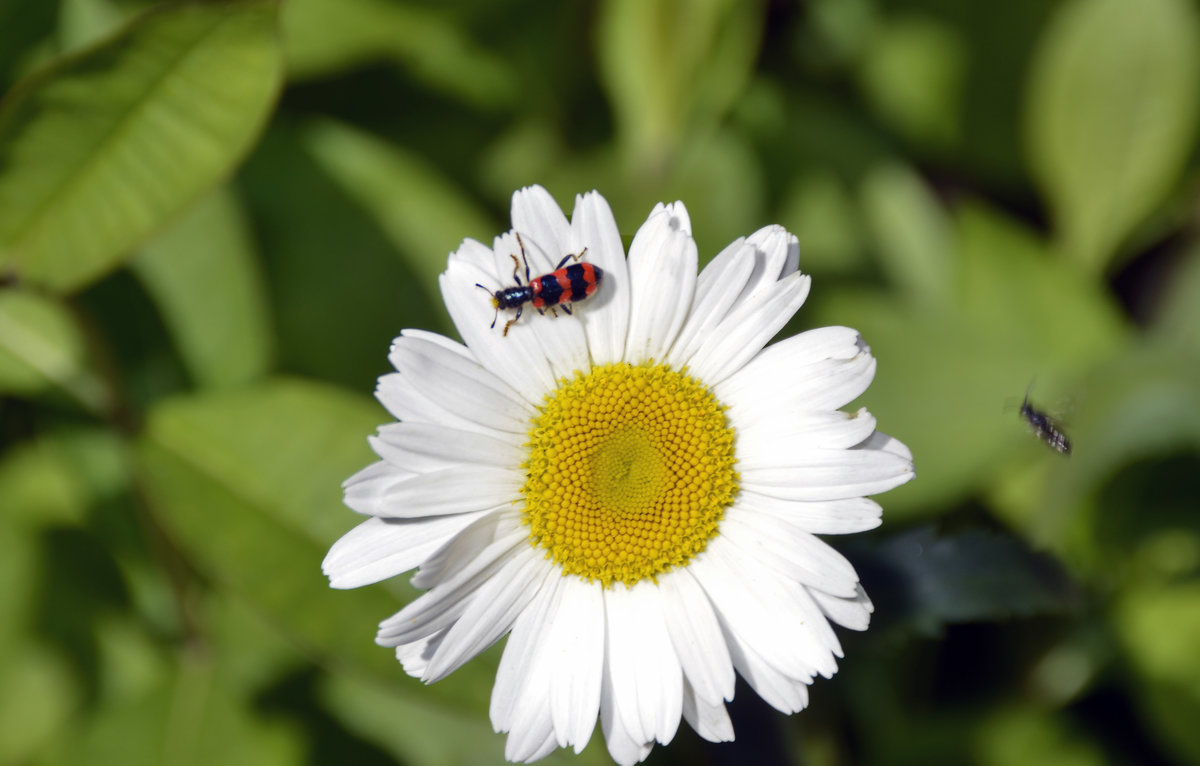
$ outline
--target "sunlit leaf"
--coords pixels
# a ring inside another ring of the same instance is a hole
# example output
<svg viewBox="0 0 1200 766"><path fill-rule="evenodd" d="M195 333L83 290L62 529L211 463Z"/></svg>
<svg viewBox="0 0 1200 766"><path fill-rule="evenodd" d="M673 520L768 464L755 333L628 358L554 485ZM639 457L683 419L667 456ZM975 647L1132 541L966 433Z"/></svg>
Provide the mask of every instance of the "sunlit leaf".
<svg viewBox="0 0 1200 766"><path fill-rule="evenodd" d="M1194 583L1166 585L1156 583L1153 587L1131 588L1118 608L1118 619L1113 622L1120 635L1124 650L1142 681L1140 693L1148 714L1145 719L1176 749L1183 761L1194 761L1200 757L1200 738L1194 724L1200 714L1200 655L1194 649L1200 642L1200 586Z"/></svg>
<svg viewBox="0 0 1200 766"><path fill-rule="evenodd" d="M822 297L803 318L812 325L841 324L858 328L880 363L878 373L862 400L888 432L905 442L914 452L918 479L887 494L886 505L891 512L929 513L972 492L991 477L1005 455L1015 456L1023 449L1039 455L1046 448L1027 433L1016 412L1023 392L1035 378L1041 398L1053 401L1064 394L1069 381L1115 353L1127 340L1128 330L1107 293L1067 264L1049 258L1044 243L1015 221L978 205L965 205L956 213L952 239L959 270L952 301L942 309L900 301L881 291L838 291Z"/></svg>
<svg viewBox="0 0 1200 766"><path fill-rule="evenodd" d="M1031 488L1035 495L1024 502L1037 511L1030 526L1040 540L1058 546L1075 566L1097 574L1110 572L1112 555L1127 556L1132 545L1157 528L1186 524L1195 528L1187 487L1194 482L1196 459L1187 457L1200 451L1200 357L1170 347L1135 347L1095 370L1087 380L1069 424L1075 445L1071 460L1059 466L1044 485ZM1182 462L1177 465L1167 458L1178 454ZM1144 461L1149 461L1146 472L1138 468Z"/></svg>
<svg viewBox="0 0 1200 766"><path fill-rule="evenodd" d="M154 514L193 563L225 589L238 594L259 610L296 645L323 661L373 675L389 683L408 682L391 652L373 644L376 623L394 613L402 603L397 594L412 595L412 589L397 583L334 592L320 569L327 546L362 519L341 505L341 481L373 460L365 439L385 416L378 405L330 386L279 380L244 389L186 397L165 402L151 412L139 453L145 489ZM490 687L490 669L476 662L468 672L459 671L424 694L478 710L486 708L486 692Z"/></svg>
<svg viewBox="0 0 1200 766"><path fill-rule="evenodd" d="M116 31L125 20L125 14L114 0L60 0L58 24L60 43L65 51L74 51L91 44Z"/></svg>
<svg viewBox="0 0 1200 766"><path fill-rule="evenodd" d="M69 723L69 719L82 700L84 693L77 680L73 678L68 662L43 642L28 641L16 647L7 646L0 661L0 762L8 764L32 763ZM6 590L14 584L4 583Z"/></svg>
<svg viewBox="0 0 1200 766"><path fill-rule="evenodd" d="M6 516L34 525L74 525L83 521L91 505L114 496L126 487L127 471L125 446L116 432L98 428L91 428L43 434L35 441L11 446L0 460L0 490Z"/></svg>
<svg viewBox="0 0 1200 766"><path fill-rule="evenodd" d="M55 764L86 763L101 766L151 766L168 763L183 766L201 766L218 763L234 766L257 766L268 763L299 763L304 758L304 740L295 727L260 714L251 702L220 682L217 668L200 651L182 655L178 670L151 689L110 700L60 736L45 763Z"/></svg>
<svg viewBox="0 0 1200 766"><path fill-rule="evenodd" d="M922 144L937 146L951 145L957 140L961 131L960 103L967 68L968 52L953 28L931 19L913 16L878 22L865 47L859 75L865 95L882 117L903 135Z"/></svg>
<svg viewBox="0 0 1200 766"><path fill-rule="evenodd" d="M1101 747L1083 727L1079 726L1068 716L1037 706L1014 706L995 711L980 724L971 727L976 750L975 762L983 766L1026 766L1030 764L1054 764L1058 766L1107 766L1112 763Z"/></svg>
<svg viewBox="0 0 1200 766"><path fill-rule="evenodd" d="M95 413L104 408L108 395L101 380L88 364L83 332L65 306L53 299L33 292L13 289L0 291L0 391L30 396L52 386L63 391Z"/></svg>
<svg viewBox="0 0 1200 766"><path fill-rule="evenodd" d="M207 388L241 384L264 375L273 361L272 334L267 292L245 218L236 201L223 190L205 198L163 234L153 239L130 265L158 306L196 383Z"/></svg>
<svg viewBox="0 0 1200 766"><path fill-rule="evenodd" d="M114 267L147 236L230 171L256 138L274 100L282 67L276 35L276 4L271 0L161 5L97 48L58 62L24 82L8 95L0 112L0 264L17 271L24 279L57 290L75 290Z"/></svg>
<svg viewBox="0 0 1200 766"><path fill-rule="evenodd" d="M347 728L390 752L399 763L421 764L425 766L455 766L468 763L501 763L504 759L505 735L495 733L486 717L431 707L418 698L397 695L385 685L346 677L333 677L319 690L331 713ZM568 749L557 749L539 763L548 765L606 766L613 763L596 735L581 755L576 755Z"/></svg>
<svg viewBox="0 0 1200 766"><path fill-rule="evenodd" d="M815 172L797 178L790 189L779 214L780 223L797 235L801 243L801 270L816 275L851 273L863 267L865 262L862 227L859 211L845 184L831 172Z"/></svg>
<svg viewBox="0 0 1200 766"><path fill-rule="evenodd" d="M709 0L688 5L684 24L676 4L660 0L611 0L601 7L598 36L601 78L614 108L619 132L635 163L650 162L649 166L634 166L637 172L653 174L667 158L672 146L687 130L718 116L730 105L750 75L758 45L759 28L758 9L755 5L727 0Z"/></svg>
<svg viewBox="0 0 1200 766"><path fill-rule="evenodd" d="M1200 84L1200 34L1195 5L1185 0L1149 0L1132 4L1123 0L1076 0L1063 6L1044 36L1032 70L1028 100L1028 152L1034 174L1052 209L1057 234L1065 254L1092 271L1103 271L1130 232L1160 203L1175 181L1194 141Z"/></svg>
<svg viewBox="0 0 1200 766"><path fill-rule="evenodd" d="M874 170L865 178L862 192L864 213L871 227L884 270L909 301L927 308L947 304L956 281L958 270L948 216L929 188L911 171L899 165L885 165Z"/></svg>

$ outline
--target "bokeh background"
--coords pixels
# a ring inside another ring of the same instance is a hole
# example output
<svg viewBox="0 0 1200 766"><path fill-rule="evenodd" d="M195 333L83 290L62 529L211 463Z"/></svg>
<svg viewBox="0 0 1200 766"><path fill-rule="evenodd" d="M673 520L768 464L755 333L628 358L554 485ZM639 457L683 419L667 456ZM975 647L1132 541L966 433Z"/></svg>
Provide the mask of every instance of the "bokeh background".
<svg viewBox="0 0 1200 766"><path fill-rule="evenodd" d="M627 242L658 200L686 202L703 262L737 237L776 222L798 234L813 294L787 331L837 323L859 328L880 361L875 384L860 401L915 452L917 480L884 496L881 529L834 543L857 565L878 609L870 632L843 636L847 656L834 680L816 682L809 711L785 718L741 688L733 707L738 742L713 747L686 728L651 763L1088 765L1200 763L1200 6L1193 0L772 0L417 1L305 0L156 4L123 0L0 1L0 669L0 764L493 764L504 752L485 715L497 650L431 688L405 677L389 651L373 645L374 626L412 595L402 580L350 592L331 592L318 567L327 547L358 520L340 501L339 481L371 460L365 437L389 418L371 395L391 338L406 326L452 333L435 278L464 236L488 242L507 227L512 190L540 182L570 211L575 194L598 188L611 202ZM1060 418L1076 449L1064 458L1029 434L1016 410L1031 384L1034 403ZM559 752L548 763L608 763L599 735L581 757Z"/></svg>

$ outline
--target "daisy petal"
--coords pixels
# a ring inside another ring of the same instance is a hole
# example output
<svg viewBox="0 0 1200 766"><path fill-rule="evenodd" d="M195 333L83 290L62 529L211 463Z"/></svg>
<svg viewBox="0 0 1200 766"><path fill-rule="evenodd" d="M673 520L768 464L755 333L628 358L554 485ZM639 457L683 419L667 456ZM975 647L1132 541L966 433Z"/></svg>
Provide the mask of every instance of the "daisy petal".
<svg viewBox="0 0 1200 766"><path fill-rule="evenodd" d="M687 570L674 570L660 577L659 584L663 594L664 617L676 652L690 689L706 704L717 704L734 697L735 675L717 618L709 601L703 590Z"/></svg>
<svg viewBox="0 0 1200 766"><path fill-rule="evenodd" d="M631 766L645 759L649 754L653 746L653 740L647 741L635 738L624 724L622 716L618 714L615 696L612 689L609 675L606 671L602 690L601 707L601 724L609 754L619 766Z"/></svg>
<svg viewBox="0 0 1200 766"><path fill-rule="evenodd" d="M686 211L680 202L655 211L636 234L630 248L628 264L631 293L630 321L624 359L635 364L654 359L664 359L688 315L695 288L698 257L696 246L691 236Z"/></svg>
<svg viewBox="0 0 1200 766"><path fill-rule="evenodd" d="M330 579L331 587L342 589L358 587L392 577L417 567L445 543L486 512L417 519L392 519L372 518L360 524L342 537L331 547L322 564L323 571Z"/></svg>
<svg viewBox="0 0 1200 766"><path fill-rule="evenodd" d="M404 380L423 398L436 404L443 411L456 414L458 418L480 423L496 430L521 433L525 430L533 408L515 390L468 359L441 346L419 338L402 336L394 341L389 358ZM380 398L389 409L402 406L402 396L389 397L384 386L385 377L380 380ZM400 419L429 420L425 418L404 418Z"/></svg>
<svg viewBox="0 0 1200 766"><path fill-rule="evenodd" d="M478 465L505 466L519 465L524 458L521 442L527 437L505 434L500 438L474 432L447 428L431 424L401 422L380 427L377 436L369 439L374 451L394 466L405 466L412 470L423 472L451 467L465 463Z"/></svg>
<svg viewBox="0 0 1200 766"><path fill-rule="evenodd" d="M831 410L802 412L790 411L782 412L772 419L765 418L752 424L737 422L732 423L738 434L737 448L739 459L752 463L764 463L789 450L809 448L846 449L861 444L875 431L876 420L863 408L854 413Z"/></svg>
<svg viewBox="0 0 1200 766"><path fill-rule="evenodd" d="M817 674L829 676L837 669L831 648L823 643L826 637L818 625L807 624L804 613L780 607L797 605L793 592L788 592L784 578L750 558L754 552L741 552L723 535L711 541L705 552L703 562L696 562L690 567L710 598L726 631L756 651L774 667L793 679L810 678ZM821 619L826 631L829 624Z"/></svg>
<svg viewBox="0 0 1200 766"><path fill-rule="evenodd" d="M666 361L673 366L683 368L726 316L742 293L755 267L756 248L740 238L719 254L699 275L692 309Z"/></svg>
<svg viewBox="0 0 1200 766"><path fill-rule="evenodd" d="M689 366L696 375L711 385L716 385L737 370L758 353L791 318L807 298L811 283L809 276L794 273L764 292L763 299L745 303L734 310L689 361Z"/></svg>
<svg viewBox="0 0 1200 766"><path fill-rule="evenodd" d="M503 567L507 556L524 538L518 533L499 540L479 553L469 566L457 572L454 576L423 594L394 615L380 624L375 641L382 646L394 646L414 641L450 627L465 612L471 597L487 580Z"/></svg>
<svg viewBox="0 0 1200 766"><path fill-rule="evenodd" d="M812 596L824 614L830 619L842 626L854 630L866 630L869 624L870 616L873 612L873 605L860 585L854 597L848 598L841 598L830 594L813 591Z"/></svg>
<svg viewBox="0 0 1200 766"><path fill-rule="evenodd" d="M624 250L618 228L609 205L601 195L593 191L577 197L572 219L573 241L588 243L587 260L601 268L605 275L596 293L587 303L576 310L586 330L592 364L599 365L621 361L629 322L630 300L630 284Z"/></svg>
<svg viewBox="0 0 1200 766"><path fill-rule="evenodd" d="M556 658L557 672L551 673L550 694L550 708L559 746L572 746L577 754L589 743L599 712L605 648L604 604L600 585L575 578L563 578L562 595L555 619L550 625L541 650L547 655Z"/></svg>
<svg viewBox="0 0 1200 766"><path fill-rule="evenodd" d="M447 631L441 630L417 641L396 646L395 653L398 660L407 674L415 678L420 678L424 673L429 661L437 650Z"/></svg>
<svg viewBox="0 0 1200 766"><path fill-rule="evenodd" d="M658 589L652 585L640 583L632 588L620 586L604 590L608 651L607 670L617 711L633 740L669 742L677 728L682 712L682 672L663 617Z"/></svg>
<svg viewBox="0 0 1200 766"><path fill-rule="evenodd" d="M855 446L857 449L876 450L886 452L897 456L911 463L913 458L912 454L908 447L894 438L883 433L876 431L867 440Z"/></svg>
<svg viewBox="0 0 1200 766"><path fill-rule="evenodd" d="M878 503L868 498L858 497L824 501L799 501L767 496L743 489L739 496L739 508L749 513L767 514L781 521L813 534L843 534L869 530L878 527L882 519L882 510Z"/></svg>
<svg viewBox="0 0 1200 766"><path fill-rule="evenodd" d="M488 580L474 593L461 618L451 627L422 677L426 684L439 680L488 647L510 630L516 618L536 595L542 583L550 573L550 564L528 548L506 561L495 576Z"/></svg>
<svg viewBox="0 0 1200 766"><path fill-rule="evenodd" d="M773 282L783 279L797 270L799 261L799 239L780 225L768 225L755 232L747 238L747 242L753 245L761 252L762 256L759 260L761 265L751 280L752 291L747 300L754 300L753 290L768 286Z"/></svg>
<svg viewBox="0 0 1200 766"><path fill-rule="evenodd" d="M563 255L574 250L575 243L571 241L571 227L558 204L545 188L538 184L514 192L511 207L511 217L513 228L541 248L545 254L555 261ZM546 272L552 264L548 260L539 264Z"/></svg>
<svg viewBox="0 0 1200 766"><path fill-rule="evenodd" d="M523 706L537 703L522 693L528 679L532 677L534 670L532 662L537 643L542 635L541 628L545 625L562 578L550 577L537 592L528 608L521 613L514 623L499 664L490 704L490 717L496 732L511 732L518 710ZM546 717L552 730L553 723L547 710Z"/></svg>
<svg viewBox="0 0 1200 766"><path fill-rule="evenodd" d="M543 590L546 599L536 608L540 621L529 627L535 635L534 643L529 647L525 676L520 680L519 691L511 717L511 731L506 751L512 753L511 757L518 760L528 759L543 746L547 736L556 743L565 738L555 730L553 714L546 702L556 681L564 669L559 663L560 658L547 650L547 636L557 617L562 600L565 580L558 577L549 577Z"/></svg>
<svg viewBox="0 0 1200 766"><path fill-rule="evenodd" d="M393 484L384 492L377 509L377 515L389 518L410 518L463 513L493 508L511 501L519 492L523 478L516 468L475 465L460 465L454 467L431 471Z"/></svg>
<svg viewBox="0 0 1200 766"><path fill-rule="evenodd" d="M748 512L732 514L722 522L722 534L744 549L748 550L764 564L801 584L843 597L853 596L858 585L858 576L850 562L830 546L812 535L793 526L778 521L773 516Z"/></svg>
<svg viewBox="0 0 1200 766"><path fill-rule="evenodd" d="M808 704L808 685L812 679L805 680L792 678L779 671L766 661L750 646L736 637L730 637L730 648L737 671L763 700L779 711L790 714L803 710Z"/></svg>
<svg viewBox="0 0 1200 766"><path fill-rule="evenodd" d="M807 450L787 457L787 465L771 464L750 464L739 466L743 485L749 491L791 500L832 500L881 493L913 479L912 462L890 452L867 450Z"/></svg>
<svg viewBox="0 0 1200 766"><path fill-rule="evenodd" d="M356 512L369 515L383 515L390 511L387 498L391 489L400 483L419 475L414 472L398 468L381 460L356 473L343 483L345 504Z"/></svg>
<svg viewBox="0 0 1200 766"><path fill-rule="evenodd" d="M838 409L861 395L874 377L875 362L856 332L848 328L830 327L803 333L770 345L738 371L713 387L715 394L730 406L731 414L738 409L738 417L746 422L757 422L765 418L777 417L781 410L809 411Z"/></svg>
<svg viewBox="0 0 1200 766"><path fill-rule="evenodd" d="M519 512L509 507L482 515L478 521L470 525L423 563L412 579L413 587L428 589L455 577L463 570L475 565L477 557L494 543L523 531Z"/></svg>
<svg viewBox="0 0 1200 766"><path fill-rule="evenodd" d="M496 325L498 321L491 302L475 284L480 284L489 291L499 289L503 283L500 277L455 259L452 255L446 271L438 278L446 305L457 330L483 367L505 382L531 404L539 403L545 391L552 390L555 380L552 367L541 347L537 336L527 333L505 336Z"/></svg>
<svg viewBox="0 0 1200 766"><path fill-rule="evenodd" d="M698 694L685 680L683 700L683 717L702 739L712 742L728 742L734 740L734 729L725 706L723 702L709 703L702 695Z"/></svg>

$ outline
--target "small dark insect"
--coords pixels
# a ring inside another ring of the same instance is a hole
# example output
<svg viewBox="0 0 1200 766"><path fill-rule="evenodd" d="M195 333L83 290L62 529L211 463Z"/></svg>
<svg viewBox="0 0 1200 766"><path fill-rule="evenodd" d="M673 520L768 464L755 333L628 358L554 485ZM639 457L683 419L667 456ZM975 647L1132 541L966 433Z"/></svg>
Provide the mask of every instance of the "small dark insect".
<svg viewBox="0 0 1200 766"><path fill-rule="evenodd" d="M1032 388L1031 384L1020 407L1019 414L1036 436L1053 449L1064 455L1069 455L1071 451L1071 444L1068 438L1059 425L1053 418L1036 408L1030 403L1029 394Z"/></svg>
<svg viewBox="0 0 1200 766"><path fill-rule="evenodd" d="M514 262L513 278L516 284L493 292L481 284L475 285L489 293L496 312L491 327L495 327L498 311L515 309L515 316L506 322L503 332L505 337L510 327L520 319L525 304L529 303L543 315L546 308L554 314L556 306L571 314L570 303L581 300L593 294L603 278L603 271L591 263L581 262L563 267L570 260L581 261L587 251L586 247L578 253L565 255L552 272L535 278L531 278L524 245L518 233L516 237L521 250L521 258L519 262L515 254L511 256ZM526 284L522 284L518 272L523 262Z"/></svg>

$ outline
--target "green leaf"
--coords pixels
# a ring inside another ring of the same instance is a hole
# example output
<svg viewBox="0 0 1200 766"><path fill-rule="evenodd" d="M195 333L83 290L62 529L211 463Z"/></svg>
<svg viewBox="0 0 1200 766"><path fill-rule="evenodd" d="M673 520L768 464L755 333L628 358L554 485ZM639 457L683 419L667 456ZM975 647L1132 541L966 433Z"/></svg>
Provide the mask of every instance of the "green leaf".
<svg viewBox="0 0 1200 766"><path fill-rule="evenodd" d="M711 0L688 4L685 23L681 23L679 5L665 0L611 0L602 6L599 22L599 75L612 103L619 132L639 173L654 173L683 134L720 116L741 92L752 71L758 48L761 21L758 6L733 0Z"/></svg>
<svg viewBox="0 0 1200 766"><path fill-rule="evenodd" d="M30 640L17 647L7 647L0 662L0 763L12 764L42 762L36 756L44 754L46 746L60 736L59 732L69 727L70 717L84 697L84 691L72 676L68 662L52 650L44 640Z"/></svg>
<svg viewBox="0 0 1200 766"><path fill-rule="evenodd" d="M1088 568L1095 574L1111 573L1112 558L1128 555L1129 548L1162 527L1182 526L1196 528L1186 487L1195 484L1195 456L1200 446L1200 355L1182 353L1170 346L1135 346L1096 369L1087 378L1070 425L1075 447L1070 462L1059 467L1043 486L1034 488L1037 512L1031 525L1039 538L1067 547L1067 556L1078 569ZM1176 455L1181 456L1179 463L1164 458Z"/></svg>
<svg viewBox="0 0 1200 766"><path fill-rule="evenodd" d="M973 762L983 766L1026 766L1030 764L1053 764L1057 766L1107 766L1115 762L1108 758L1101 744L1068 714L1039 706L1025 705L994 710L982 721L972 721L970 727L976 750Z"/></svg>
<svg viewBox="0 0 1200 766"><path fill-rule="evenodd" d="M1154 333L1156 337L1175 343L1196 353L1200 353L1200 243L1193 243L1173 267L1173 272L1155 309L1154 324Z"/></svg>
<svg viewBox="0 0 1200 766"><path fill-rule="evenodd" d="M956 273L949 220L940 203L921 179L908 169L898 165L883 165L872 171L864 181L862 193L864 210L882 257L882 265L892 281L913 304L928 307L946 305L955 283Z"/></svg>
<svg viewBox="0 0 1200 766"><path fill-rule="evenodd" d="M90 411L98 413L105 409L108 395L103 382L88 366L83 333L65 306L51 298L23 290L7 289L0 292L0 391L29 397L53 386L64 391Z"/></svg>
<svg viewBox="0 0 1200 766"><path fill-rule="evenodd" d="M497 764L503 762L506 735L495 733L486 717L433 708L418 697L406 697L379 683L344 677L332 677L320 689L320 694L329 709L347 729L385 749L400 763L428 766L459 766L465 764ZM558 749L539 762L546 765L607 766L612 762L601 742L598 724L592 740L584 753L576 755L569 750Z"/></svg>
<svg viewBox="0 0 1200 766"><path fill-rule="evenodd" d="M961 96L967 68L967 50L955 30L935 20L913 16L878 23L864 50L859 76L865 95L882 117L907 137L926 145L945 146L955 143L961 131Z"/></svg>
<svg viewBox="0 0 1200 766"><path fill-rule="evenodd" d="M510 64L502 58L464 36L461 26L445 13L419 6L378 0L289 0L283 7L282 24L290 80L328 77L347 69L382 60L392 60L435 89L478 107L495 108L511 104L519 90L517 78Z"/></svg>
<svg viewBox="0 0 1200 766"><path fill-rule="evenodd" d="M246 219L234 198L227 191L219 191L204 199L168 230L154 239L130 265L158 306L192 376L200 386L214 388L241 384L263 376L273 363L273 340L267 294Z"/></svg>
<svg viewBox="0 0 1200 766"><path fill-rule="evenodd" d="M498 227L458 188L420 157L377 138L332 121L322 121L311 124L303 135L303 142L321 166L347 194L358 201L373 217L406 259L413 272L420 276L423 288L430 295L438 295L438 275L445 269L448 256L467 236L489 244Z"/></svg>
<svg viewBox="0 0 1200 766"><path fill-rule="evenodd" d="M1065 393L1069 382L1115 354L1128 339L1129 332L1107 292L1066 264L1048 257L1044 243L1017 222L973 203L955 213L951 250L957 253L958 274L952 302L942 307L902 302L883 292L835 290L816 303L806 320L814 325L839 324L858 328L878 361L878 373L861 401L878 417L881 429L904 441L914 452L918 479L887 494L882 501L891 512L929 514L978 490L1007 456L1056 457L1027 433L1015 410L1028 384L1036 378L1039 398L1053 402Z"/></svg>
<svg viewBox="0 0 1200 766"><path fill-rule="evenodd" d="M1131 588L1119 605L1114 624L1118 631L1126 654L1142 682L1139 695L1146 710L1145 720L1176 750L1183 762L1194 762L1200 758L1200 738L1194 725L1200 713L1200 655L1195 651L1200 642L1200 585L1192 581L1169 585L1156 583L1151 587Z"/></svg>
<svg viewBox="0 0 1200 766"><path fill-rule="evenodd" d="M123 9L119 8L114 0L59 0L59 39L64 51L74 51L91 44L116 31L126 19Z"/></svg>
<svg viewBox="0 0 1200 766"><path fill-rule="evenodd" d="M244 598L299 647L325 661L416 689L420 683L407 679L391 652L373 644L376 623L396 612L401 604L397 592L411 598L414 589L394 583L348 591L333 591L319 568L328 546L362 519L342 506L340 484L346 477L373 461L365 439L386 416L378 406L335 387L293 380L273 380L253 387L180 398L162 403L150 412L139 451L144 491L154 515L195 565L225 589ZM490 669L477 662L423 694L482 711L491 681Z"/></svg>
<svg viewBox="0 0 1200 766"><path fill-rule="evenodd" d="M222 683L215 662L202 652L181 653L179 668L170 676L161 679L154 687L107 700L78 723L60 734L50 755L38 763L59 764L85 763L100 766L151 766L168 763L180 766L200 766L219 763L234 766L258 766L262 764L302 763L305 754L303 736L287 722L266 718L256 711L253 703Z"/></svg>
<svg viewBox="0 0 1200 766"><path fill-rule="evenodd" d="M1122 0L1076 0L1064 6L1043 39L1033 65L1028 100L1028 152L1034 174L1052 210L1059 244L1066 255L1091 271L1100 272L1110 263L1123 240L1161 202L1178 177L1194 141L1200 83L1200 43L1195 6L1187 0L1149 0L1133 3Z"/></svg>
<svg viewBox="0 0 1200 766"><path fill-rule="evenodd" d="M852 273L862 268L865 262L863 237L859 211L846 185L836 174L828 171L814 171L797 177L788 192L779 215L780 223L797 235L801 243L801 269L815 275L845 274Z"/></svg>
<svg viewBox="0 0 1200 766"><path fill-rule="evenodd" d="M114 432L98 428L43 433L36 441L10 446L0 461L0 495L6 516L36 526L72 526L81 524L92 505L115 496L126 488L128 473L126 446Z"/></svg>
<svg viewBox="0 0 1200 766"><path fill-rule="evenodd" d="M0 111L0 264L31 282L62 291L76 290L119 264L144 239L232 170L254 141L268 115L278 89L282 68L275 28L277 8L274 0L244 0L237 2L171 4L148 13L101 46L53 64L11 92Z"/></svg>

